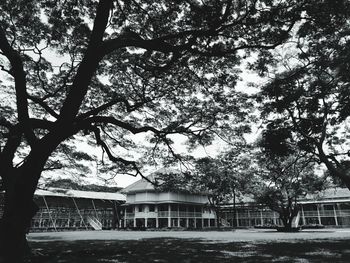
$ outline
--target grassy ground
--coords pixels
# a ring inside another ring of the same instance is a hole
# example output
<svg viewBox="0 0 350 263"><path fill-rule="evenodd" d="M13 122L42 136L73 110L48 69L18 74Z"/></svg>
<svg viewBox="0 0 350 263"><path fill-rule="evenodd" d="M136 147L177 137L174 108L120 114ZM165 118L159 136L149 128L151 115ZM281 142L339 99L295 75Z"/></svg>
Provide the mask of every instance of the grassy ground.
<svg viewBox="0 0 350 263"><path fill-rule="evenodd" d="M101 240L67 241L31 242L31 246L36 255L33 255L29 262L41 263L72 262L79 263L102 262L184 262L253 262L349 262L350 256L350 239L326 240L328 239L306 240L263 241L235 242L211 242L207 240L167 238L150 238L152 239L130 240L113 240L105 241Z"/></svg>

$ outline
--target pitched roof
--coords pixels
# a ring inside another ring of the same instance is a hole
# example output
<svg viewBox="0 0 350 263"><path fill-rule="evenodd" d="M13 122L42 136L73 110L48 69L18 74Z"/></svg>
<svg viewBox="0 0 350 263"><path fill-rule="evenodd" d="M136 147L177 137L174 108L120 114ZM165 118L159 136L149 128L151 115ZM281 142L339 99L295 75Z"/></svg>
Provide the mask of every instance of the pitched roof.
<svg viewBox="0 0 350 263"><path fill-rule="evenodd" d="M76 190L57 188L49 188L47 189L37 189L35 193L36 196L46 196L67 197L73 197L77 198L96 199L105 200L122 201L126 201L126 197L124 194L118 193L100 192L86 191Z"/></svg>
<svg viewBox="0 0 350 263"><path fill-rule="evenodd" d="M323 201L321 202L334 201L349 201L350 199L350 192L348 188L332 187L334 188L328 188L321 192L317 194L308 194L303 198L300 199L300 203L309 203Z"/></svg>
<svg viewBox="0 0 350 263"><path fill-rule="evenodd" d="M175 169L169 168L162 168L150 174L150 175L146 177L147 179L143 178L128 186L124 188L121 192L124 193L144 192L147 191L153 191L155 190L155 186L150 182L155 182L157 178L155 178L157 174L161 174L179 173L179 171Z"/></svg>

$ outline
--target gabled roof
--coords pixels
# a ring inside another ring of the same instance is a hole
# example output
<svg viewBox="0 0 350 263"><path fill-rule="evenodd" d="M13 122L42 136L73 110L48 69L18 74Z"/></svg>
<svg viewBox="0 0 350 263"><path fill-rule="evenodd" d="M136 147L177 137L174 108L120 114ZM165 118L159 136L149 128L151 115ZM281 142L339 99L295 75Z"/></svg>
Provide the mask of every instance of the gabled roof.
<svg viewBox="0 0 350 263"><path fill-rule="evenodd" d="M155 185L150 182L155 182L156 178L155 178L157 174L179 173L179 171L175 169L169 168L162 168L152 173L148 176L146 177L147 179L143 178L128 186L121 191L123 193L134 193L138 192L155 191Z"/></svg>
<svg viewBox="0 0 350 263"><path fill-rule="evenodd" d="M35 193L36 196L46 196L67 197L81 198L92 199L107 200L120 201L126 201L126 197L125 195L120 193L98 192L89 191L73 190L69 189L53 188L49 188L47 189L37 189Z"/></svg>

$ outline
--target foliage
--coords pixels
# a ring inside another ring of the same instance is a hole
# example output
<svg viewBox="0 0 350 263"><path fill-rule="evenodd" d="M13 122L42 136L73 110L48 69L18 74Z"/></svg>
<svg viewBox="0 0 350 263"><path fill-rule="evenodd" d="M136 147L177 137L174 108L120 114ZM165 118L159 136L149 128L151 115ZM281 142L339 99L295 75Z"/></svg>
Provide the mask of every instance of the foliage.
<svg viewBox="0 0 350 263"><path fill-rule="evenodd" d="M228 129L225 120L238 121L244 118L245 98L234 90L238 77L237 69L242 59L243 50L250 52L273 49L288 39L293 28L303 12L305 1L289 0L209 1L91 0L82 1L30 0L7 0L0 3L0 68L3 75L0 90L2 101L0 108L0 173L6 189L6 200L1 237L7 242L0 242L0 247L9 246L2 251L13 251L12 247L24 251L24 235L26 226L35 212L32 198L39 179L48 162L60 162L64 156L73 159L87 156L66 151L63 155L60 149L62 145L75 146L78 138L84 136L89 143L101 148L104 158L100 161L120 173L140 174L140 167L149 157L165 149L174 156L178 158L169 135L178 134L188 136L191 143L209 144L214 134L219 134L221 125ZM141 143L133 140L138 133L150 135L150 148L140 149ZM12 224L14 217L17 225Z"/></svg>
<svg viewBox="0 0 350 263"><path fill-rule="evenodd" d="M170 170L172 171L165 172L167 171L161 171L157 172L154 174L155 184L155 189L160 192L176 192L183 193L200 194L192 187L191 182L192 177L188 171Z"/></svg>
<svg viewBox="0 0 350 263"><path fill-rule="evenodd" d="M315 193L327 187L325 178L320 176L315 173L315 163L311 155L294 149L295 150L288 155L283 154L279 156L275 154L272 155L262 151L258 151L255 155L257 162L255 169L256 178L259 182L253 190L254 195L257 202L265 205L274 211L278 212L283 223L287 230L291 228L293 219L297 216L299 209L298 199L304 197L306 194ZM266 145L262 143L261 145Z"/></svg>
<svg viewBox="0 0 350 263"><path fill-rule="evenodd" d="M275 75L262 90L260 97L263 103L263 113L271 124L281 133L287 133L286 137L274 137L283 144L291 138L298 141L299 148L312 154L325 164L332 175L340 179L350 188L349 167L345 165L349 160L349 91L349 41L350 1L321 1L316 5L312 3L306 5L306 10L303 16L304 22L300 24L292 41L286 46L290 51L278 56L281 60L274 69Z"/></svg>

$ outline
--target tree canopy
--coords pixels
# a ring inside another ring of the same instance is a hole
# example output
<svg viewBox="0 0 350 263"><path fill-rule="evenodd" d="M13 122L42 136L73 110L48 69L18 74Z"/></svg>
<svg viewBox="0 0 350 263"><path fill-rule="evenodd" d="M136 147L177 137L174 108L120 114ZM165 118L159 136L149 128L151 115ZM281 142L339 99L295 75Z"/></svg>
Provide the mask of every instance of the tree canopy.
<svg viewBox="0 0 350 263"><path fill-rule="evenodd" d="M194 1L106 0L67 1L43 0L18 1L10 0L0 3L0 68L2 72L0 118L0 172L5 188L5 210L0 226L1 238L0 251L12 251L13 246L23 251L25 229L36 210L32 197L43 170L66 165L61 160L67 156L69 160L82 159L94 159L89 151L86 155L78 149L72 149L78 136L85 136L89 142L101 148L110 161L110 168L117 172L140 174L140 163L150 160L141 157L159 153L163 146L171 155L176 157L169 135L177 133L188 136L191 143L209 143L213 133L226 132L230 127L227 123L239 122L244 116L245 98L234 90L238 77L237 69L244 57L255 52L263 59L268 51L285 42L303 15L305 8L317 5L321 1L221 0ZM130 136L143 133L150 135L150 150L139 150Z"/></svg>
<svg viewBox="0 0 350 263"><path fill-rule="evenodd" d="M254 195L255 200L259 203L265 205L278 213L282 221L286 231L292 230L292 223L294 219L298 214L299 210L299 199L304 197L308 194L316 193L324 189L327 185L324 177L317 175L315 167L315 161L312 155L299 150L290 148L289 153L282 155L271 154L269 151L264 151L264 138L259 142L261 149L255 153L256 164L252 167L251 171L255 176L255 184L251 190Z"/></svg>
<svg viewBox="0 0 350 263"><path fill-rule="evenodd" d="M290 52L285 52L281 55L275 54L280 60L272 67L276 72L269 72L271 79L260 94L263 102L263 113L270 123L269 135L274 143L280 145L287 145L288 137L298 141L300 149L313 154L319 161L324 163L332 175L340 179L350 188L349 166L347 164L349 160L349 71L349 27L350 1L322 1L317 5L307 5L303 17L303 22L299 26L294 36L287 45Z"/></svg>

